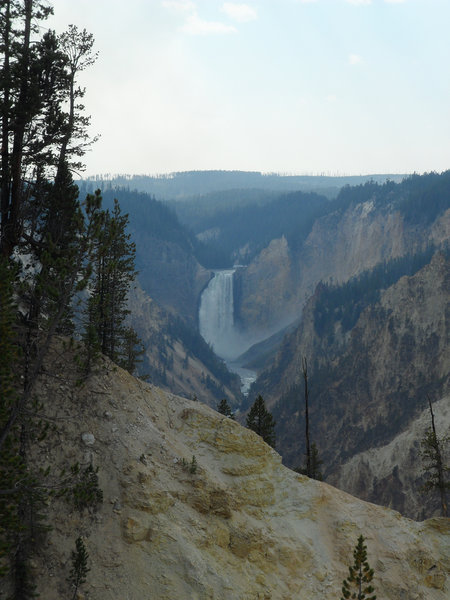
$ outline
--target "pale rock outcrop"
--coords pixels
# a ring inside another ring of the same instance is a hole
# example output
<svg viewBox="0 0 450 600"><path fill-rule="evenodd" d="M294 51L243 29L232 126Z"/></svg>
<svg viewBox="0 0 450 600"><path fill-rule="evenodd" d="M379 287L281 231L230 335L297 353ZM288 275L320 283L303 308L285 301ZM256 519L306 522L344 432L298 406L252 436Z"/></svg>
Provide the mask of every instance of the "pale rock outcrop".
<svg viewBox="0 0 450 600"><path fill-rule="evenodd" d="M320 281L344 282L366 270L370 270L381 262L420 252L432 243L437 248L447 245L450 237L450 208L426 228L407 223L399 210L392 206L377 206L375 200L351 204L345 211L336 211L316 220L309 234L298 251L294 253L279 240L272 241L246 269L241 269L236 277L240 291L236 308L242 328L250 332L260 329L261 325L273 332L286 326L288 317L291 321L300 316L306 299L311 296ZM271 273L276 265L276 277Z"/></svg>
<svg viewBox="0 0 450 600"><path fill-rule="evenodd" d="M245 327L249 324L258 333L266 332L266 336L286 325L298 316L298 301L296 295L295 282L292 277L294 267L287 239L283 236L273 240L268 244L247 268L237 270L234 277L235 281L235 318Z"/></svg>
<svg viewBox="0 0 450 600"><path fill-rule="evenodd" d="M375 571L377 597L392 600L445 600L450 592L450 520L437 518L419 524L401 517L398 513L364 502L324 484L296 474L281 464L281 457L257 435L202 404L173 396L130 376L105 359L82 387L69 384L70 375L65 367L65 383L60 385L54 377L42 378L39 396L53 400L46 403L46 416L57 423L57 428L42 444L34 459L42 466L49 464L55 469L83 457L82 431L96 436L90 459L94 467L99 466L99 477L105 503L93 514L73 512L61 498L49 506L49 519L53 527L42 550L33 562L38 589L46 600L70 597L66 578L71 567L70 554L77 536L84 535L91 571L81 589L84 599L233 600L315 600L338 597L359 533L367 538L368 558ZM63 366L64 358L52 357L52 366Z"/></svg>

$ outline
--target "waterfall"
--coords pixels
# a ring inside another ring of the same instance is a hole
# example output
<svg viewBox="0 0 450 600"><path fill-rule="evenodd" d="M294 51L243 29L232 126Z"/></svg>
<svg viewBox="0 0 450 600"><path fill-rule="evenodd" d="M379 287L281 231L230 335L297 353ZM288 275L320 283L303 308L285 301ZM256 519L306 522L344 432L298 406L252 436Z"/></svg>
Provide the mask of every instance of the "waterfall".
<svg viewBox="0 0 450 600"><path fill-rule="evenodd" d="M235 269L216 271L209 284L202 294L201 298L199 314L199 324L200 332L203 337L213 348L216 354L225 359L234 357L239 350L236 345L234 326L233 285L233 276Z"/></svg>
<svg viewBox="0 0 450 600"><path fill-rule="evenodd" d="M201 296L199 314L199 327L201 335L212 347L215 353L226 361L229 369L240 376L242 384L241 391L246 396L250 385L256 378L256 373L250 370L241 368L241 365L232 361L239 357L251 344L236 329L234 325L233 278L235 269L229 270L219 270L214 272L214 276Z"/></svg>

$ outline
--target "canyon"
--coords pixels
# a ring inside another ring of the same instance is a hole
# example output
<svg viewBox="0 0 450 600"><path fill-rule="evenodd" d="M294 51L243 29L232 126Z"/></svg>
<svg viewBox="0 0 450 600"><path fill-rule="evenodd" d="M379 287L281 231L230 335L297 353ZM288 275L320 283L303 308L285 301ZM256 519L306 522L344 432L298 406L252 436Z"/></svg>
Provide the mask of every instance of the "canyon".
<svg viewBox="0 0 450 600"><path fill-rule="evenodd" d="M132 321L146 344L146 364L151 374L150 380L169 391L198 399L216 409L220 398L226 398L243 423L246 411L257 394L262 394L277 421L278 448L286 465L297 468L304 461L304 424L301 358L308 359L311 390L311 429L319 445L325 478L366 499L387 504L415 518L436 514L437 506L426 502L425 512L416 503L406 508L402 498L414 492L407 484L389 500L375 473L366 486L348 487L351 478L338 474L352 458L388 445L401 433L409 431L425 407L427 394L435 401L445 401L449 394L448 265L448 244L450 237L450 209L448 205L448 172L441 175L414 176L401 183L368 181L358 186L343 188L334 201L298 193L288 194L275 201L266 197L246 213L248 221L233 243L234 259L249 257L248 264L218 269L202 266L194 256L195 241L189 241L182 232L165 241L151 241L160 233L139 230L136 215L130 226L145 243L139 259L144 271L139 299L132 302ZM243 192L230 190L215 208L213 195L197 200L185 199L173 205L193 227L197 237L216 243L224 232L237 225L240 212L226 225L224 202L232 202L231 215ZM332 290L378 270L382 275L403 261L417 263L408 276L377 285L377 296L368 301L355 300L351 326L323 304ZM206 355L168 324L177 314L200 331L210 348L229 363L231 359L257 373L257 380L244 398L235 379L223 380L223 371L205 363ZM210 307L218 306L217 321L209 331L202 320L203 302L223 272L229 284L225 305L217 290L210 297ZM267 218L273 219L273 231L280 231L278 215L286 232L270 239ZM239 354L258 341L265 340L240 359ZM150 314L142 310L143 305L155 308ZM177 250L161 252L161 244ZM217 220L213 220L214 210L219 210ZM411 473L410 482L420 475Z"/></svg>

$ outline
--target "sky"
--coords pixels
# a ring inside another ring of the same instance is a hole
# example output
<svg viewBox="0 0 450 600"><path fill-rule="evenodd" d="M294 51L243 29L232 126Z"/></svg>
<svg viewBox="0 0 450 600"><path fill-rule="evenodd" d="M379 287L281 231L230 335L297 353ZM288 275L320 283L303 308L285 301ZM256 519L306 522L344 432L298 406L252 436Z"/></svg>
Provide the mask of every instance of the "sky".
<svg viewBox="0 0 450 600"><path fill-rule="evenodd" d="M291 174L338 175L442 171L450 168L450 0L249 0L229 3L221 0L53 0L54 16L46 24L60 33L71 23L94 34L99 55L97 63L81 74L80 83L86 87L85 108L92 118L92 133L101 137L85 157L86 174L159 174L190 170L233 169Z"/></svg>

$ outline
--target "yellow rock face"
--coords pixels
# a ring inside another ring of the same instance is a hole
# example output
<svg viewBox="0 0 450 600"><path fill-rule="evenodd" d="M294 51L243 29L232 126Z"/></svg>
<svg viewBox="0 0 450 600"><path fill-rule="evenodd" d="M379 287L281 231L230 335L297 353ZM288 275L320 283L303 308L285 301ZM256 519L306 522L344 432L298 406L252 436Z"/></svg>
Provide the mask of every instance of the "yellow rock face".
<svg viewBox="0 0 450 600"><path fill-rule="evenodd" d="M78 440L82 431L94 432L96 441L92 448L92 463L99 468L99 477L105 501L95 514L71 515L61 503L49 507L53 527L44 553L36 559L36 581L43 598L54 600L68 596L67 579L74 539L81 534L85 537L90 570L80 592L97 600L142 600L146 598L161 600L315 600L338 598L359 533L365 535L369 562L375 570L374 584L378 598L393 600L446 600L450 597L449 576L450 539L448 519L436 519L417 524L389 510L362 502L323 483L310 480L283 467L279 455L257 435L199 403L172 396L112 369L97 372L64 408L71 418L64 420L59 434L66 443L45 442L56 466L64 464L66 448L81 462L84 450ZM45 388L47 393L58 394L50 382ZM190 468L194 456L196 469ZM105 419L105 410L113 415Z"/></svg>

